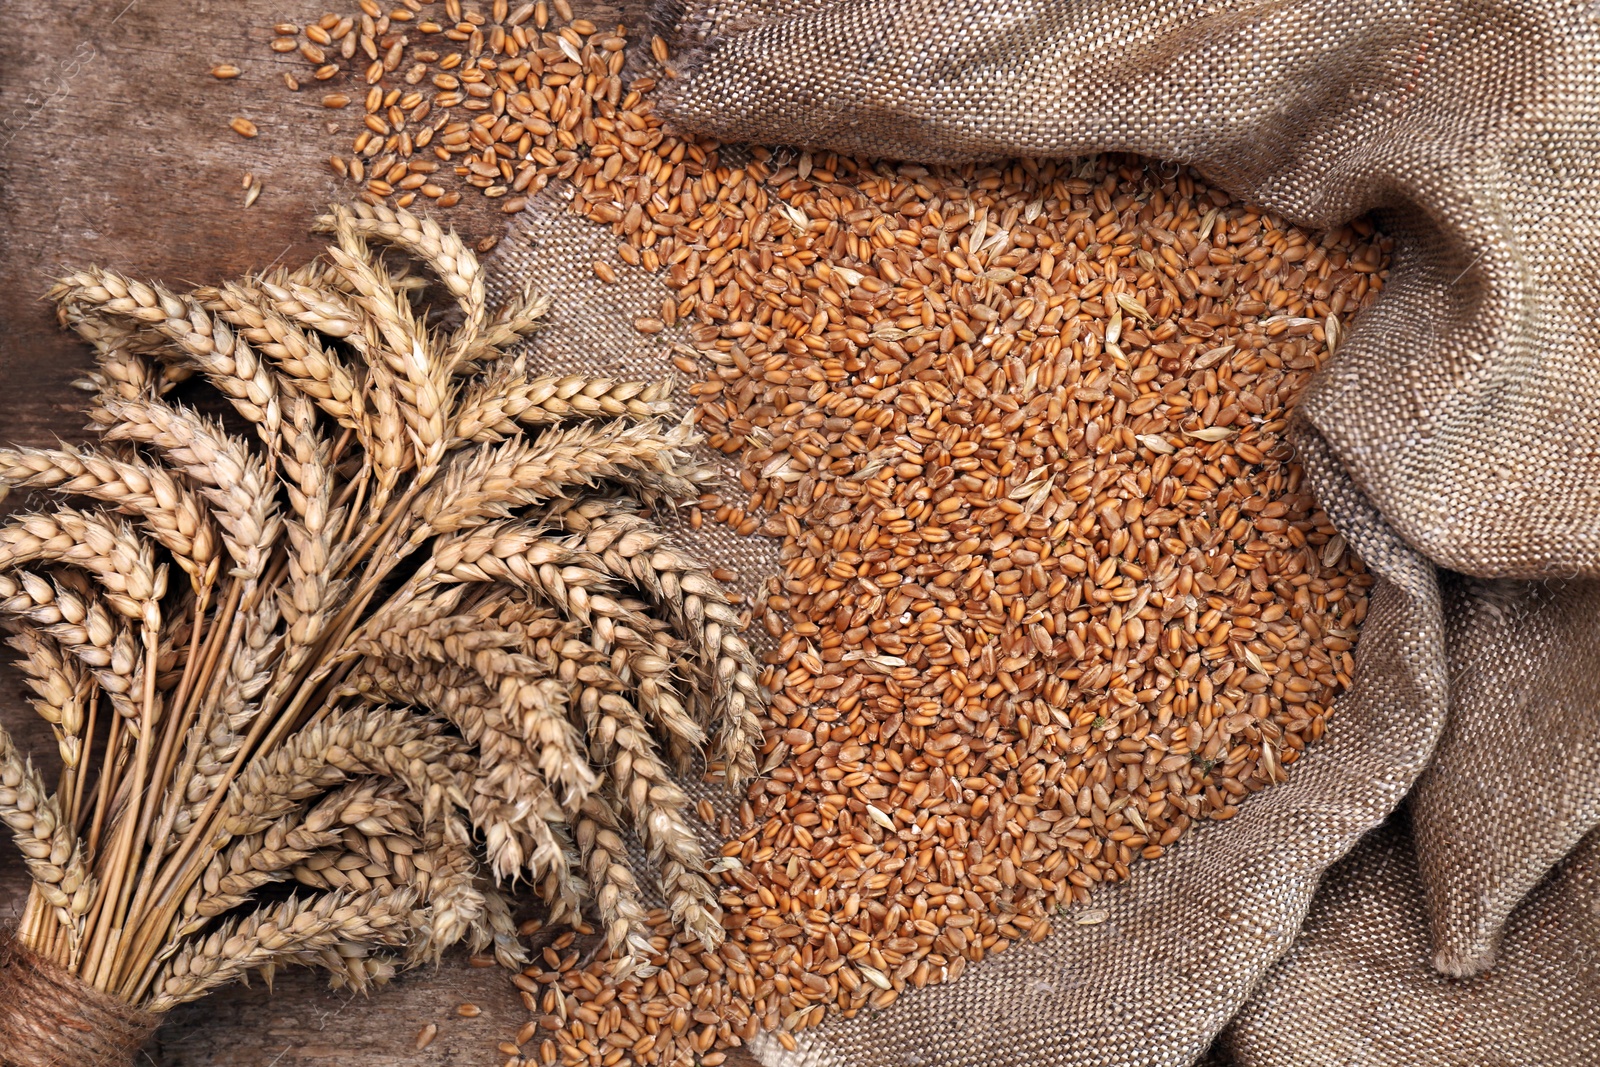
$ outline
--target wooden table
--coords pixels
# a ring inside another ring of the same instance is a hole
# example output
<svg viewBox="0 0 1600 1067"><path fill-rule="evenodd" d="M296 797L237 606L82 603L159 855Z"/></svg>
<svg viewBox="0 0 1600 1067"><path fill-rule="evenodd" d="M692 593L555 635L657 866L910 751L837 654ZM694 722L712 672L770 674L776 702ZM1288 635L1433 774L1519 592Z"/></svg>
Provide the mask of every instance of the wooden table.
<svg viewBox="0 0 1600 1067"><path fill-rule="evenodd" d="M317 250L307 225L330 202L351 194L325 163L331 152L346 150L359 124L359 108L325 111L317 101L335 82L288 93L280 78L284 69L305 75L305 61L268 51L273 22L309 23L328 10L327 0L238 3L234 0L18 0L7 5L5 60L0 65L0 230L7 246L0 262L0 435L5 444L48 444L58 437L82 439L81 399L69 383L88 366L87 349L56 325L52 308L39 299L53 277L69 266L92 263L175 283L214 282L280 262L299 263ZM371 999L332 993L318 974L295 970L279 976L272 996L260 987L232 987L174 1013L148 1049L147 1062L164 1067L310 1067L314 1065L500 1065L506 1057L494 1049L529 1017L502 970L474 968L454 954L435 971L411 974ZM55 746L25 703L16 675L7 667L0 677L0 718L29 752L46 753ZM443 217L473 240L503 232L506 222L496 203L472 198ZM27 876L8 840L0 844L0 919L19 914ZM641 0L618 4L574 0L580 16L643 26ZM426 1052L413 1051L414 1034L429 1020L439 1024L439 1037ZM241 179L249 171L264 189L254 206L245 209ZM248 141L228 129L232 117L254 120L261 135ZM243 68L240 79L220 82L207 72L224 61ZM469 1020L454 1013L462 1002L477 1003L483 1015ZM338 13L357 10L353 0L338 0Z"/></svg>

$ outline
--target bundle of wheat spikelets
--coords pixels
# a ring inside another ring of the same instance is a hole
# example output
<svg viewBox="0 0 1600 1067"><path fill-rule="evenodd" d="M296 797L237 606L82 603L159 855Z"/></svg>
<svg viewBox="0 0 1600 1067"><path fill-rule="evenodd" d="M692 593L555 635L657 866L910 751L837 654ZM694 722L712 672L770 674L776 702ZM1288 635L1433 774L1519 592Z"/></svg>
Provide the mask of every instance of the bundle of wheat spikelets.
<svg viewBox="0 0 1600 1067"><path fill-rule="evenodd" d="M509 349L535 327L544 303L528 296L491 315L477 258L452 234L405 212L359 205L320 218L331 247L309 266L182 294L95 268L70 274L51 291L64 321L94 345L91 416L99 447L0 450L0 485L100 502L94 509L55 502L0 526L0 604L40 714L52 724L64 769L54 792L0 731L0 808L35 879L16 937L30 950L122 1002L158 1013L249 972L295 963L327 967L337 983L361 989L462 939L513 964L522 958L502 887L529 882L558 919L595 915L620 968L640 967L649 951L642 893L628 864L623 833L635 832L675 921L711 945L721 940L718 909L681 792L669 776L709 741L708 763L734 785L750 776L759 735L755 665L721 585L646 517L647 506L698 492L687 428L662 422L664 385L538 374Z"/></svg>

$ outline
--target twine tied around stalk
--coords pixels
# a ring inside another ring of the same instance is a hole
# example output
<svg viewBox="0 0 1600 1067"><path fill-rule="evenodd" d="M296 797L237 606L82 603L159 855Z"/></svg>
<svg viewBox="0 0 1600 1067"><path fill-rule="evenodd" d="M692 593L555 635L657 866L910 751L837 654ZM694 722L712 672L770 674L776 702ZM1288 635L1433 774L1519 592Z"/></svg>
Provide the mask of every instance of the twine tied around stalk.
<svg viewBox="0 0 1600 1067"><path fill-rule="evenodd" d="M0 1013L0 1067L121 1067L131 1060L157 1027L159 1017L98 991L64 969L26 948L10 927L0 928L0 1001L7 1009Z"/></svg>

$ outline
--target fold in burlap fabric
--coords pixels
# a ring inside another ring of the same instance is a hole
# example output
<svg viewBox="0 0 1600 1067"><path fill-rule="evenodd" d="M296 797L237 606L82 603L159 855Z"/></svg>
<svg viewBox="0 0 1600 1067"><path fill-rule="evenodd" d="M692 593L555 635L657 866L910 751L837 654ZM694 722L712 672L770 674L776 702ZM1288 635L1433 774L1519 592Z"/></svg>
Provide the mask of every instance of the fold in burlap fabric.
<svg viewBox="0 0 1600 1067"><path fill-rule="evenodd" d="M1600 999L1594 995L1600 945L1600 833L1589 834L1523 903L1505 926L1500 957L1491 970L1467 980L1449 979L1430 969L1422 887L1406 819L1401 817L1363 839L1354 851L1329 872L1294 945L1219 1039L1215 1062L1243 1067L1272 1067L1288 1063L1360 1065L1364 1067L1487 1067L1596 1063L1595 1033L1600 1030Z"/></svg>
<svg viewBox="0 0 1600 1067"><path fill-rule="evenodd" d="M1212 1056L1254 1065L1600 1062L1600 1018L1575 1006L1600 1002L1593 835L1555 876L1546 876L1600 821L1600 236L1600 5L1552 0L1211 0L702 0L659 8L657 28L677 49L662 108L678 124L730 141L805 145L923 162L1129 151L1193 164L1217 185L1302 225L1327 228L1368 212L1397 243L1390 281L1304 399L1295 443L1323 506L1380 579L1359 645L1357 684L1341 701L1327 737L1281 786L1257 795L1232 822L1208 826L1098 902L1112 915L985 963L957 982L909 996L873 1020L833 1021L786 1054L775 1041L757 1042L766 1063L828 1065L1189 1064L1227 1027ZM662 292L638 272L602 288L586 268L611 241L545 195L500 260L505 285L528 280L562 294L543 347L589 355L594 371L659 374L663 344L643 345L627 324ZM706 529L696 539L711 558L739 566L750 585L776 569L773 546ZM1412 789L1410 832L1387 828L1328 871ZM1468 983L1445 978L1486 969L1501 951L1502 967Z"/></svg>

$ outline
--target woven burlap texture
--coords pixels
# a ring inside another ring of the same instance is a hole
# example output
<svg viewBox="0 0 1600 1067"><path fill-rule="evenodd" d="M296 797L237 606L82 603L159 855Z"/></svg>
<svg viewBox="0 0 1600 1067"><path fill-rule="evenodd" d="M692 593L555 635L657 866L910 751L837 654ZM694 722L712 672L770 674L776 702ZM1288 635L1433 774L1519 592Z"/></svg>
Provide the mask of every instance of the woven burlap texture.
<svg viewBox="0 0 1600 1067"><path fill-rule="evenodd" d="M1254 1020L1293 1019L1314 1036L1316 1003L1337 999L1347 1028L1415 988L1418 1026L1491 995L1558 1017L1566 998L1600 999L1600 969L1577 967L1558 1001L1507 991L1537 975L1511 959L1531 908L1593 914L1595 880L1557 876L1532 904L1518 904L1600 820L1600 562L1600 142L1600 17L1594 4L1281 0L1277 2L740 0L661 7L657 27L678 49L663 108L678 124L731 141L806 145L923 162L1127 151L1192 163L1219 186L1306 226L1329 227L1370 212L1397 243L1390 282L1306 396L1295 440L1321 502L1380 579L1359 648L1357 686L1341 700L1328 735L1282 786L1254 797L1233 822L1208 826L1096 903L1111 915L987 962L956 984L922 991L876 1017L832 1022L793 1053L759 1039L762 1060L784 1065L1192 1064L1236 1014L1224 1055L1258 1065L1443 1062L1424 1045L1355 1054L1305 1040L1272 1043ZM664 295L657 281L634 271L604 287L587 267L610 256L615 237L561 210L559 185L538 199L497 260L503 285L528 281L559 296L540 347L604 373L659 376L676 332L642 340L629 324ZM1414 787L1411 831L1368 843L1330 875L1323 897L1343 894L1337 922L1352 924L1350 945L1314 921L1292 953L1323 874ZM1600 1063L1600 1025L1579 1014L1556 1044L1519 1046L1516 1026L1481 1032L1508 1041L1505 1063ZM689 538L706 557L739 569L748 591L776 568L775 545L707 528ZM1338 952L1388 938L1393 923L1394 953L1341 981ZM1499 948L1506 964L1486 988L1442 979L1488 968Z"/></svg>

